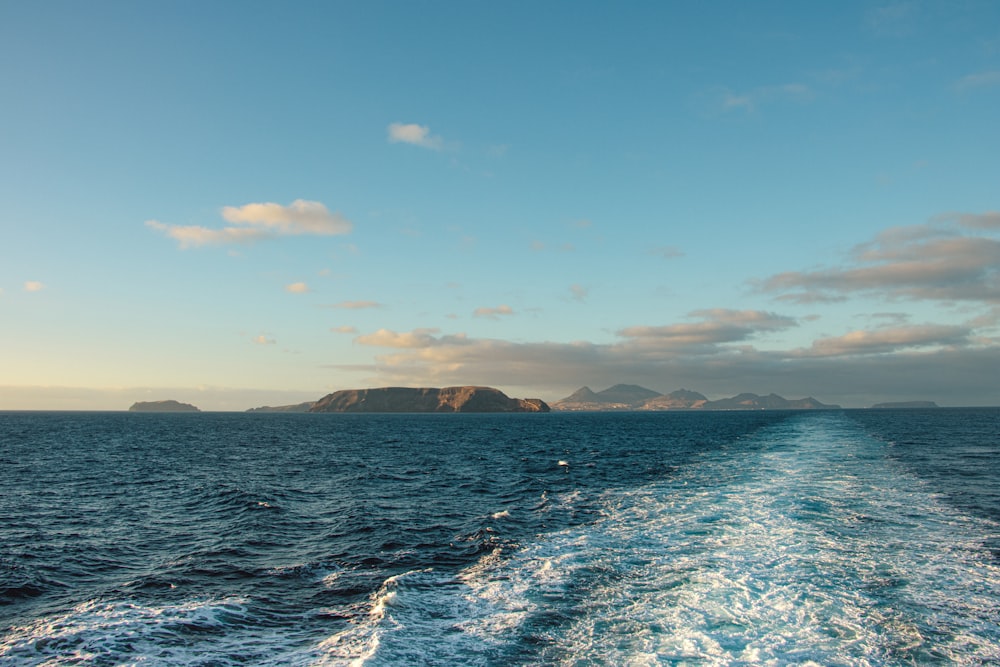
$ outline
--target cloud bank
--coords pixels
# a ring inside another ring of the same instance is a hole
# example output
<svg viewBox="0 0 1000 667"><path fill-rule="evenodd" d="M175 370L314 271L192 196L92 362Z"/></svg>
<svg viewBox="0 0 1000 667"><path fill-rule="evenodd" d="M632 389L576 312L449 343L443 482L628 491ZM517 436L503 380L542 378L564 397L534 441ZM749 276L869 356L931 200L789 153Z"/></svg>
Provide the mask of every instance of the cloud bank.
<svg viewBox="0 0 1000 667"><path fill-rule="evenodd" d="M953 213L938 217L927 224L892 228L879 234L872 240L855 247L841 267L779 273L756 283L760 290L777 294L779 299L797 303L814 303L844 300L853 295L876 295L890 300L897 299L1000 303L1000 239L994 236L1000 229L1000 213L988 212L983 214Z"/></svg>
<svg viewBox="0 0 1000 667"><path fill-rule="evenodd" d="M560 398L579 386L631 381L664 392L686 386L719 398L740 391L780 391L793 398L815 393L821 400L856 407L896 397L918 400L939 400L946 396L960 404L997 404L996 368L1000 366L1000 346L997 341L975 336L975 325L901 324L898 318L887 318L888 324L818 339L810 347L781 350L762 350L759 343L776 333L800 326L797 319L770 311L711 309L691 312L688 321L658 325L638 325L621 328L612 342L513 342L490 338L471 338L463 333L443 334L437 329L415 329L406 333L383 329L355 338L357 344L382 348L372 368L332 366L337 369L372 372L371 385L440 386L455 384L489 384L551 394L548 399Z"/></svg>

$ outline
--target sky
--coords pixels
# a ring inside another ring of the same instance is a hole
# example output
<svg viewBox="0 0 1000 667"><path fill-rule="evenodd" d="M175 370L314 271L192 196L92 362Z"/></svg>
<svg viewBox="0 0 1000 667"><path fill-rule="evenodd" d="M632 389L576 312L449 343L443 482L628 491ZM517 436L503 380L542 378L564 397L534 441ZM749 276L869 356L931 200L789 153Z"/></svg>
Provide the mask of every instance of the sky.
<svg viewBox="0 0 1000 667"><path fill-rule="evenodd" d="M746 391L862 407L881 401L932 400L943 406L1000 405L1000 2L521 2L0 2L0 409L123 410L138 400L177 399L211 411L311 401L335 390L385 386L493 385L512 396L559 400L585 384L595 390L626 382L665 393L685 387L716 399Z"/></svg>

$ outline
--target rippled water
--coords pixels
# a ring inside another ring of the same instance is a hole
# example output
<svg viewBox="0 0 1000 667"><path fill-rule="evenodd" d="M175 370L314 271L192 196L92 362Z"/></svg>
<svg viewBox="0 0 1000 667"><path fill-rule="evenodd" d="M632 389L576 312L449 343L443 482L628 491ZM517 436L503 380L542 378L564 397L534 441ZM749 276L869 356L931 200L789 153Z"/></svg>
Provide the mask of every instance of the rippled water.
<svg viewBox="0 0 1000 667"><path fill-rule="evenodd" d="M1000 661L1000 465L1000 410L504 415L0 414L0 664L373 665L428 664L988 664Z"/></svg>

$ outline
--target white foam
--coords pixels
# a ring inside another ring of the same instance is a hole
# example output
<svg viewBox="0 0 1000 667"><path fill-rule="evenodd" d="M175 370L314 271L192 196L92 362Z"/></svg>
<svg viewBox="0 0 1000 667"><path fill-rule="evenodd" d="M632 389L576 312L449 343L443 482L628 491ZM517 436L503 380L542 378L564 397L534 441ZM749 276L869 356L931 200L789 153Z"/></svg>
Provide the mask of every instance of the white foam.
<svg viewBox="0 0 1000 667"><path fill-rule="evenodd" d="M371 611L352 632L330 640L339 647L326 657L379 665L427 662L477 664L512 662L620 664L640 665L661 663L862 665L935 662L978 664L1000 659L1000 570L981 542L999 532L996 525L960 514L923 489L916 479L880 456L878 446L839 416L810 416L763 435L775 445L715 453L663 483L610 496L605 518L591 524L547 535L511 554L493 553L455 578L422 570L391 580L371 599ZM573 504L577 491L554 496L556 504Z"/></svg>
<svg viewBox="0 0 1000 667"><path fill-rule="evenodd" d="M388 578L370 598L367 613L358 614L351 628L328 637L318 645L314 665L421 664L433 661L463 663L463 656L477 656L479 641L461 632L458 626L460 620L475 614L461 593L462 584L454 578L428 569L411 571Z"/></svg>
<svg viewBox="0 0 1000 667"><path fill-rule="evenodd" d="M242 645L246 651L245 637L235 637L227 631L220 631L209 641L192 648L180 630L193 627L205 629L233 627L246 617L245 600L237 597L218 600L198 600L175 605L148 607L128 602L103 602L95 600L78 605L71 612L42 619L29 625L13 628L0 642L0 662L10 659L14 663L47 664L73 664L118 656L132 656L125 660L116 659L115 664L133 664L157 660L179 665L203 662L206 655L236 655ZM219 664L226 664L223 656Z"/></svg>
<svg viewBox="0 0 1000 667"><path fill-rule="evenodd" d="M733 476L705 465L690 473L701 478L693 494L674 484L639 491L622 501L615 522L600 526L602 544L628 544L631 563L617 565L629 576L608 581L592 592L592 605L567 631L568 648L554 652L562 657L581 652L612 662L627 661L637 655L653 655L662 660L697 660L711 663L815 661L821 664L877 664L887 661L926 661L931 654L952 659L1000 659L1000 575L991 557L980 546L984 533L996 527L960 515L920 490L906 490L917 482L883 460L876 466L852 464L838 448L864 437L860 434L839 432L828 424L787 435L797 446L761 454L740 480L706 490L704 480ZM613 546L594 556L614 561ZM937 637L926 637L925 628L937 629ZM867 518L858 529L859 509ZM807 518L812 503L816 516Z"/></svg>

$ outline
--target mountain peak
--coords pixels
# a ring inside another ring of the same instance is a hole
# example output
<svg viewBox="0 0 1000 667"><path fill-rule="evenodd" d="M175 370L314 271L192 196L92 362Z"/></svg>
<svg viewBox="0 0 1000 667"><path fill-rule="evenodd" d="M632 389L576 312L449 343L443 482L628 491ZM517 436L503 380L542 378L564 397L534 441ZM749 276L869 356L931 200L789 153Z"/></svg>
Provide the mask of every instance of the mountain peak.
<svg viewBox="0 0 1000 667"><path fill-rule="evenodd" d="M566 410L622 410L637 409L647 400L660 396L659 393L637 385L625 384L617 384L599 392L593 392L589 387L585 386L555 404Z"/></svg>
<svg viewBox="0 0 1000 667"><path fill-rule="evenodd" d="M627 384L617 384L596 394L602 402L632 404L660 396L660 393L637 385Z"/></svg>
<svg viewBox="0 0 1000 667"><path fill-rule="evenodd" d="M812 397L797 399L786 399L774 393L763 396L754 393L744 392L730 398L711 400L699 392L684 389L680 389L664 395L637 385L617 384L599 392L594 392L588 387L584 387L568 397L554 403L551 407L556 410L583 411L623 411L633 410L650 411L673 410L751 410L774 409L832 409L840 406L824 404Z"/></svg>
<svg viewBox="0 0 1000 667"><path fill-rule="evenodd" d="M562 402L595 402L600 400L597 396L587 385L579 389L569 396L563 399Z"/></svg>

